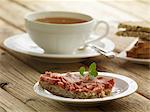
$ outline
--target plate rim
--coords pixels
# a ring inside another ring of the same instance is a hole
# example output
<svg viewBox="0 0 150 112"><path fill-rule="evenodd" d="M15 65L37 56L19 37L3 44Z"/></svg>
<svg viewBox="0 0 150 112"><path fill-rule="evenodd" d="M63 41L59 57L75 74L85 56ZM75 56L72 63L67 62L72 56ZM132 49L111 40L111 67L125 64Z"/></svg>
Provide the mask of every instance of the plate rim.
<svg viewBox="0 0 150 112"><path fill-rule="evenodd" d="M138 88L138 86L136 82L132 79L126 76L114 73L104 72L98 72L99 76L101 74L103 76L108 76L120 79L124 81L129 85L127 90L121 93L114 96L110 96L102 98L86 99L77 99L67 98L59 96L54 95L51 93L51 98L48 94L47 92L47 95L49 96L46 96L42 95L36 91L38 85L38 81L34 86L33 89L35 93L41 96L46 97L53 100L58 101L64 102L75 103L92 103L97 102L108 101L117 99L125 97L130 95L134 93ZM78 72L70 72L73 73L80 73ZM55 96L54 99L52 96Z"/></svg>
<svg viewBox="0 0 150 112"><path fill-rule="evenodd" d="M12 48L7 45L7 42L11 40L11 39L18 38L21 36L25 36L29 34L27 33L20 33L22 34L17 34L9 37L6 39L5 39L3 43L5 48L12 50L16 52L28 55L37 57L50 58L54 58L69 59L82 58L86 58L99 56L102 54L99 53L95 53L93 56L92 52L90 55L78 55L70 54L72 55L68 54L60 54L62 55L58 54L42 54L38 53L30 52L23 50L16 49ZM115 43L114 45L113 41L108 38L103 38L102 40L106 39L105 40L105 41L109 41L111 43L113 50L115 47Z"/></svg>
<svg viewBox="0 0 150 112"><path fill-rule="evenodd" d="M123 51L117 55L118 58L130 61L139 62L150 63L150 59L144 59L134 58L125 56L121 56L123 55L127 52L125 51Z"/></svg>

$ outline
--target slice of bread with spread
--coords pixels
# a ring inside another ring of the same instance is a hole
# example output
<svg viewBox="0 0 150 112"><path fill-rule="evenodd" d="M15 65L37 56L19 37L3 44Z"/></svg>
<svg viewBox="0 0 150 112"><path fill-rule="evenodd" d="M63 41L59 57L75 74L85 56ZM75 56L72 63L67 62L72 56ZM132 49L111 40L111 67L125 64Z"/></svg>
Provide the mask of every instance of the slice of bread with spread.
<svg viewBox="0 0 150 112"><path fill-rule="evenodd" d="M100 98L111 95L111 92L114 85L114 81L115 80L106 78L99 76L92 78L94 79L89 78L89 75L87 74L84 76L82 76L78 74L73 74L69 73L63 74L49 72L45 72L47 73L41 75L40 78L39 83L41 86L41 87L54 94L60 96L72 98L83 99Z"/></svg>

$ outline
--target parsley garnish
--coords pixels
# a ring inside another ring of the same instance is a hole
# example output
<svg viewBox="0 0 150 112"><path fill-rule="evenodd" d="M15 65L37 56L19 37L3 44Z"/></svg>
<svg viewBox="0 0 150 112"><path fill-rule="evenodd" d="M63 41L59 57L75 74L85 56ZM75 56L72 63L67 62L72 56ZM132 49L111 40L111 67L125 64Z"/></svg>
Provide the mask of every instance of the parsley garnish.
<svg viewBox="0 0 150 112"><path fill-rule="evenodd" d="M90 77L92 78L97 76L98 74L97 70L96 69L96 63L94 61L89 67L89 71L88 72ZM84 76L85 74L84 75L85 69L85 67L80 67L80 69L79 70L81 75Z"/></svg>
<svg viewBox="0 0 150 112"><path fill-rule="evenodd" d="M80 69L79 70L81 75L84 76L85 68L86 67L80 67Z"/></svg>

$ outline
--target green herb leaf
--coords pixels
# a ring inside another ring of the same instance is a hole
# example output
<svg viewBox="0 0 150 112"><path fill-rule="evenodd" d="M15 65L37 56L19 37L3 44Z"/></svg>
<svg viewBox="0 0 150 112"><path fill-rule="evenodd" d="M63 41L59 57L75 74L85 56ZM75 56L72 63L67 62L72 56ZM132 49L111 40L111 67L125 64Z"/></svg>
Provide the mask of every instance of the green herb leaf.
<svg viewBox="0 0 150 112"><path fill-rule="evenodd" d="M79 70L81 75L84 76L85 68L86 67L80 67L80 69Z"/></svg>
<svg viewBox="0 0 150 112"><path fill-rule="evenodd" d="M96 63L94 61L89 67L89 75L91 79L92 79L98 75L98 73L96 69ZM80 67L79 71L82 76L86 75L84 74L85 70L85 67Z"/></svg>
<svg viewBox="0 0 150 112"><path fill-rule="evenodd" d="M94 61L89 67L90 72L92 70L96 70L96 63Z"/></svg>
<svg viewBox="0 0 150 112"><path fill-rule="evenodd" d="M89 72L91 76L92 75L94 77L95 77L99 74L98 73L96 70L92 70Z"/></svg>
<svg viewBox="0 0 150 112"><path fill-rule="evenodd" d="M97 70L96 69L96 63L94 61L89 67L89 73L92 77L96 77L98 74Z"/></svg>

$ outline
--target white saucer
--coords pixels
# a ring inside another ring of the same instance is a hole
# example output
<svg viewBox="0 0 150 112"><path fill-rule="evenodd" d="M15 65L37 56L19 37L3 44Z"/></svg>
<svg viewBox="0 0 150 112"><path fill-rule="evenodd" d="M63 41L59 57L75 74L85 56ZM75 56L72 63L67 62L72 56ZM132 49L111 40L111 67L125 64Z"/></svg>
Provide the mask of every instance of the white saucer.
<svg viewBox="0 0 150 112"><path fill-rule="evenodd" d="M134 40L130 46L129 46L124 50L116 56L118 58L129 61L136 63L143 64L150 64L150 59L141 59L137 58L127 57L126 51L130 50L132 47L133 49L133 47L138 40L138 39L139 38L135 39L135 42Z"/></svg>
<svg viewBox="0 0 150 112"><path fill-rule="evenodd" d="M49 58L54 58L67 59L71 59L86 58L93 57L101 55L94 50L90 48L86 48L85 50L77 51L72 54L48 54L44 53L44 50L38 46L32 41L27 33L23 33L25 34L21 34L13 36L12 36L6 39L4 42L5 47L16 52L22 53L25 54L32 56L38 57ZM115 47L114 43L110 40L106 38L105 38L100 41L101 42L96 42L96 44L100 46L109 51L112 51Z"/></svg>
<svg viewBox="0 0 150 112"><path fill-rule="evenodd" d="M89 105L99 103L106 101L109 101L120 98L127 96L133 93L137 90L138 86L136 82L133 80L125 76L112 73L104 72L99 72L98 74L103 77L112 78L114 79L115 83L115 84L112 91L112 95L110 96L109 96L102 98L86 99L77 99L67 98L55 95L42 88L39 84L39 82L37 82L34 86L34 90L38 95L46 97L52 100L53 100L65 103L74 104L82 104L80 105L84 104L82 105L91 104ZM74 74L79 73L77 72L73 72Z"/></svg>

